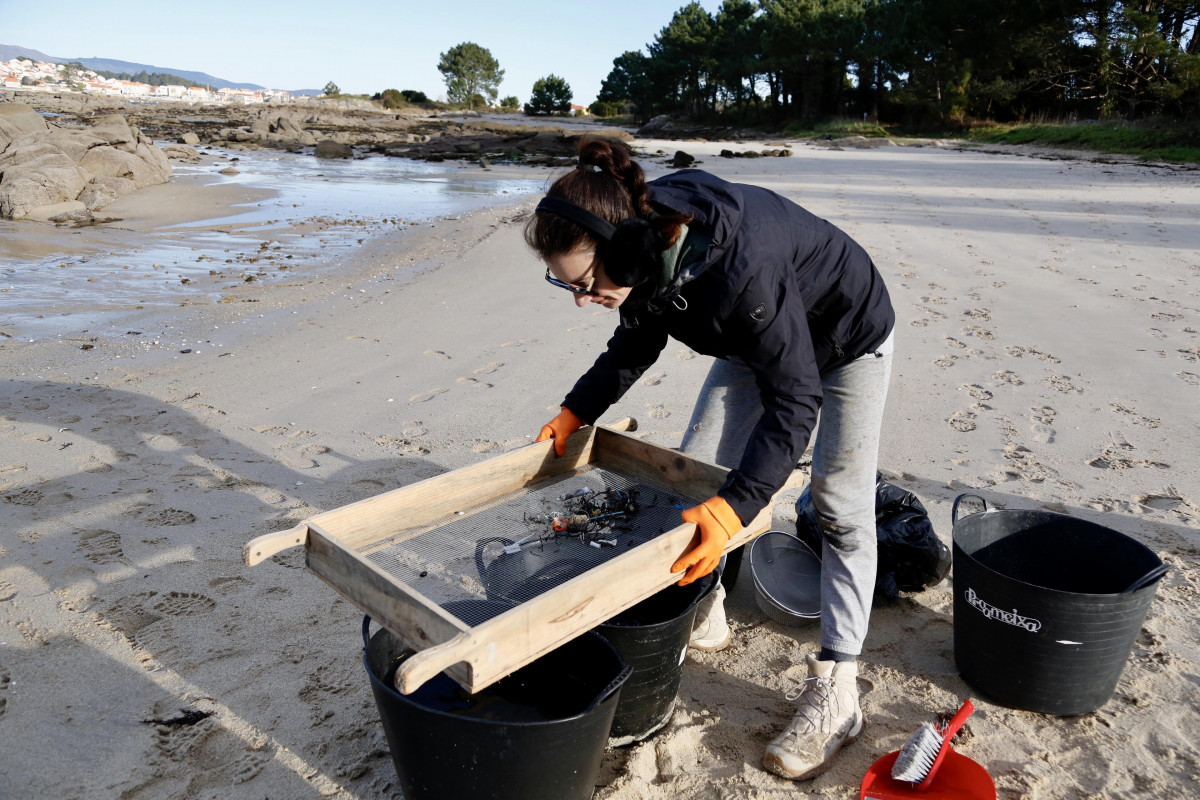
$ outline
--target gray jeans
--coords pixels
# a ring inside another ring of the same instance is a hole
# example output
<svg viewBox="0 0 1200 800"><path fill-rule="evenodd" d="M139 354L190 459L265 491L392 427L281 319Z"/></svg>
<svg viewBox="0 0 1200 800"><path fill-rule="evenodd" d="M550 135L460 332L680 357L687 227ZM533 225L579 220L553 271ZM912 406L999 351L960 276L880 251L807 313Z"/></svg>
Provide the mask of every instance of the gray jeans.
<svg viewBox="0 0 1200 800"><path fill-rule="evenodd" d="M893 343L891 335L878 350L822 376L823 398L813 450L811 495L822 524L821 623L823 648L858 656L867 633L876 573L875 487L880 432L891 368ZM750 436L763 412L760 395L751 370L738 359L716 360L708 374L680 448L688 455L732 468L738 465Z"/></svg>

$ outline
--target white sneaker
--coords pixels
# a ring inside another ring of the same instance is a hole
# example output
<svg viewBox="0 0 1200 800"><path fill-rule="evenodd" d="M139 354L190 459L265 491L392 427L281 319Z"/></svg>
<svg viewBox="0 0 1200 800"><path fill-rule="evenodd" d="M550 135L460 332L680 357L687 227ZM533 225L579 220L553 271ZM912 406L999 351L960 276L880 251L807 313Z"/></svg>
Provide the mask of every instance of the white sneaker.
<svg viewBox="0 0 1200 800"><path fill-rule="evenodd" d="M718 579L716 588L699 604L689 641L689 648L705 651L718 651L726 647L731 640L731 631L727 622L724 606L726 591Z"/></svg>
<svg viewBox="0 0 1200 800"><path fill-rule="evenodd" d="M840 748L857 738L863 726L863 716L858 704L857 675L857 662L819 661L810 653L807 657L809 676L799 687L799 708L787 728L767 746L763 761L764 766L774 773L793 780L812 778L825 771Z"/></svg>

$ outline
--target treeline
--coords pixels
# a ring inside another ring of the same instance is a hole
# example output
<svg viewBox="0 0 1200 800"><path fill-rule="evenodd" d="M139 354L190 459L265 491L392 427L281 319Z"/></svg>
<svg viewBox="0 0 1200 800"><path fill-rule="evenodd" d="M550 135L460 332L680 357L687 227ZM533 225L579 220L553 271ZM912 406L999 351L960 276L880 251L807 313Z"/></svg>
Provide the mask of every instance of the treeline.
<svg viewBox="0 0 1200 800"><path fill-rule="evenodd" d="M713 15L695 1L680 9L645 49L621 54L603 84L593 111L600 114L629 113L643 121L659 113L683 114L700 121L721 118L783 122L849 117L915 126L962 125L977 120L1140 118L1157 115L1195 120L1200 118L1200 0L726 0Z"/></svg>

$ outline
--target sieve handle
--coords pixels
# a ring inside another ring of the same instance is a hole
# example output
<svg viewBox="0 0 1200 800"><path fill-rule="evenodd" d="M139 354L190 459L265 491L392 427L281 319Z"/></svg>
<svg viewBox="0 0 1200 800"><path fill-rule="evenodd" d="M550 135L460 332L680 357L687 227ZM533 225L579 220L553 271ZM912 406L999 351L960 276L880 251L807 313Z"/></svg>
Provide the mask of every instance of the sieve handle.
<svg viewBox="0 0 1200 800"><path fill-rule="evenodd" d="M263 535L251 540L243 548L243 559L247 566L254 566L266 559L289 548L305 544L308 531L307 523L302 523L290 529Z"/></svg>
<svg viewBox="0 0 1200 800"><path fill-rule="evenodd" d="M972 498L978 500L983 506L984 513L989 510L985 499L981 496L973 494L960 494L955 500L952 507L952 525L957 524L959 504L965 499Z"/></svg>
<svg viewBox="0 0 1200 800"><path fill-rule="evenodd" d="M629 416L611 423L607 423L602 426L608 429L625 432L632 432L638 430L638 425L637 420Z"/></svg>
<svg viewBox="0 0 1200 800"><path fill-rule="evenodd" d="M401 663L395 675L395 688L403 694L409 694L441 672L460 662L469 661L479 647L471 632L463 632L441 644L418 651Z"/></svg>
<svg viewBox="0 0 1200 800"><path fill-rule="evenodd" d="M1156 567L1140 578L1123 591L1123 594L1129 594L1147 586L1162 578L1169 570L1169 565L1165 564L1161 564Z"/></svg>

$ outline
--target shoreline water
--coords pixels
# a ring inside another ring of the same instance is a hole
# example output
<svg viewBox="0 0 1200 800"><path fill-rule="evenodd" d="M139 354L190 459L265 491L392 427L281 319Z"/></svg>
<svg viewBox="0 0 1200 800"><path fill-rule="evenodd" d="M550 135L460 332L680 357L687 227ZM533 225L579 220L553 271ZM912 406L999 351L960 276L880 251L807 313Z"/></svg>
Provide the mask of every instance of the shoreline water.
<svg viewBox="0 0 1200 800"><path fill-rule="evenodd" d="M220 302L243 283L279 282L301 272L317 276L333 270L374 237L493 206L542 187L544 171L529 169L484 170L453 164L431 164L381 156L342 161L270 151L223 151L209 148L199 164L177 164L171 181L122 198L102 211L107 223L79 228L56 227L43 222L0 222L6 245L0 256L0 279L5 305L1 326L11 336L25 339L92 330L121 328L123 318L145 307Z"/></svg>
<svg viewBox="0 0 1200 800"><path fill-rule="evenodd" d="M529 198L370 240L337 272L238 288L226 302L138 312L141 335L114 334L84 352L76 340L0 341L0 502L9 522L0 532L0 748L10 757L0 781L2 796L157 798L167 796L397 798L398 788L361 662L360 613L307 570L299 548L248 570L240 546L258 534L287 529L312 515L520 447L556 412L561 398L604 345L617 321L611 311L578 308L545 281L520 236ZM852 800L870 763L970 694L978 706L960 750L989 769L1004 800L1022 797L1179 797L1193 792L1200 755L1191 732L1200 711L1200 653L1195 610L1200 599L1200 432L1194 425L1200 378L1194 187L1184 177L1139 167L902 148L862 152L800 148L792 159L719 159L719 143L694 143L700 168L779 191L853 234L876 260L897 310L896 352L880 459L883 475L921 497L942 540L950 541L950 507L959 492L984 494L990 507L1050 509L1116 528L1150 545L1170 565L1113 699L1095 713L1064 719L1005 709L974 696L952 663L954 580L875 610L859 673L866 728L826 774L795 785L759 768L763 748L795 710L783 694L804 677L803 655L817 645L817 626L782 627L759 612L745 571L727 601L734 641L725 652L687 654L677 710L669 726L650 741L605 753L596 800L668 800L719 795L737 800L802 792ZM633 415L647 441L677 447L709 361L673 341L605 420ZM642 157L654 175L666 170L658 154ZM643 151L674 150L675 143L644 142ZM184 709L194 724L170 724Z"/></svg>

